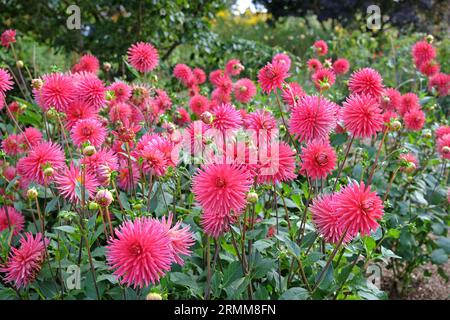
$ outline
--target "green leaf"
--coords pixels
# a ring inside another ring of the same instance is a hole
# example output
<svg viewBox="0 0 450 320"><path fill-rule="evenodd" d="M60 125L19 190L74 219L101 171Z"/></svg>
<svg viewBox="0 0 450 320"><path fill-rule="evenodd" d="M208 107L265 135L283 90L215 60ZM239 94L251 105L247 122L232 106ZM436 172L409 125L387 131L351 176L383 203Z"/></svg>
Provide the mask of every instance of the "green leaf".
<svg viewBox="0 0 450 320"><path fill-rule="evenodd" d="M433 250L431 254L431 261L435 264L441 265L446 263L448 259L448 255L446 253L444 249L435 249L437 250Z"/></svg>
<svg viewBox="0 0 450 320"><path fill-rule="evenodd" d="M436 240L436 244L448 254L450 254L450 240L449 238L441 237Z"/></svg>
<svg viewBox="0 0 450 320"><path fill-rule="evenodd" d="M310 297L309 293L306 289L299 287L293 287L284 292L280 297L279 300L305 300L309 298Z"/></svg>
<svg viewBox="0 0 450 320"><path fill-rule="evenodd" d="M231 284L231 283L237 279L242 277L243 275L241 266L239 262L237 261L233 261L235 262L230 263L226 270L225 269L223 280L223 288L225 288Z"/></svg>
<svg viewBox="0 0 450 320"><path fill-rule="evenodd" d="M401 257L395 254L393 251L382 246L381 247L381 252L382 256L388 258L401 259Z"/></svg>
<svg viewBox="0 0 450 320"><path fill-rule="evenodd" d="M64 226L58 226L53 228L53 229L62 231L68 233L75 233L76 231L76 229L72 226L66 225L62 225Z"/></svg>
<svg viewBox="0 0 450 320"><path fill-rule="evenodd" d="M59 196L58 196L54 198L49 202L48 202L45 209L45 213L47 214L54 210L55 209L57 204L58 204L59 198Z"/></svg>

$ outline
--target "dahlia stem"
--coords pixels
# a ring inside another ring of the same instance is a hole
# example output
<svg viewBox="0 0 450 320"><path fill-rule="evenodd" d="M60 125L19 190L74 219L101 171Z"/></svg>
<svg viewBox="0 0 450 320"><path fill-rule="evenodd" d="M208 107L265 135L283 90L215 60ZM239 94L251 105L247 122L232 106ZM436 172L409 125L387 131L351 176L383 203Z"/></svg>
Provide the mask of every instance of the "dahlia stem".
<svg viewBox="0 0 450 320"><path fill-rule="evenodd" d="M392 174L387 187L386 190L385 194L383 198L383 203L385 202L388 196L393 183L398 172L400 168L400 166L398 166Z"/></svg>
<svg viewBox="0 0 450 320"><path fill-rule="evenodd" d="M37 211L41 226L40 225L42 233L44 234L45 230L44 229L45 227L43 214L42 216L41 212L39 202L37 198L36 196L35 201L37 209Z"/></svg>
<svg viewBox="0 0 450 320"><path fill-rule="evenodd" d="M114 189L116 196L117 199L121 210L122 214L125 214L125 211L119 196L118 190L115 182L115 178L113 179L111 179L111 183ZM144 195L144 192L143 193Z"/></svg>
<svg viewBox="0 0 450 320"><path fill-rule="evenodd" d="M332 253L328 259L325 266L320 273L312 292L313 293L316 291L320 284L323 279L324 276L327 271L337 252L343 242L344 239L348 231L348 227L342 234L340 238L338 243L334 249Z"/></svg>
<svg viewBox="0 0 450 320"><path fill-rule="evenodd" d="M106 218L109 226L110 232L111 237L114 237L113 229L112 225L111 218L110 214L109 209L108 207L105 208L106 212Z"/></svg>
<svg viewBox="0 0 450 320"><path fill-rule="evenodd" d="M134 180L133 173L132 162L131 158L129 145L128 142L125 142L125 146L126 148L128 165L129 175L131 181L131 185L132 189L131 190L135 197L136 197L136 192L134 186Z"/></svg>
<svg viewBox="0 0 450 320"><path fill-rule="evenodd" d="M87 231L84 227L83 221L80 215L80 226L82 230L83 234L83 238L84 238L88 256L89 260L89 262L93 278L93 281L96 293L97 299L97 300L101 300L100 297L99 291L96 280L96 274L90 249L90 247L87 235Z"/></svg>
<svg viewBox="0 0 450 320"><path fill-rule="evenodd" d="M355 137L352 134L352 137L347 147L344 158L342 162L339 167L335 182L332 189L334 192L335 190L341 174L346 161L349 154L350 149L353 143Z"/></svg>
<svg viewBox="0 0 450 320"><path fill-rule="evenodd" d="M279 234L279 220L278 213L277 194L275 183L275 182L273 184L273 188L274 204L276 216L276 229L277 237ZM279 282L279 286L280 292L282 291L281 276L281 261L282 260L278 259L278 270ZM277 246L279 250L280 248L280 243L278 237L277 238Z"/></svg>
<svg viewBox="0 0 450 320"><path fill-rule="evenodd" d="M388 126L386 126L385 130L384 130L382 138L378 149L374 163L373 163L369 177L367 181L367 185L370 185L371 182L376 168L381 150L384 144L385 139L389 130Z"/></svg>
<svg viewBox="0 0 450 320"><path fill-rule="evenodd" d="M69 146L69 141L66 134L65 129L63 125L60 117L58 113L57 112L57 117L59 126L64 139L66 143L66 146L68 150L71 161L72 161L73 157L72 155L71 148Z"/></svg>
<svg viewBox="0 0 450 320"><path fill-rule="evenodd" d="M25 139L26 142L29 148L31 149L31 145L28 139L21 128L20 127L16 119L10 110L8 105L4 97L2 97L3 101L4 104L6 109L9 116L12 120L18 130Z"/></svg>
<svg viewBox="0 0 450 320"><path fill-rule="evenodd" d="M211 270L211 266L210 247L210 238L211 237L207 236L206 245L206 257L207 277L207 285L205 291L205 300L207 300L209 299L211 280L211 275L212 277Z"/></svg>
<svg viewBox="0 0 450 320"><path fill-rule="evenodd" d="M286 134L287 134L294 148L295 147L297 150L298 153L299 151L298 147L297 145L289 132L287 124L284 117L282 108L277 91L275 91L275 94L278 106L282 120L284 126L286 130Z"/></svg>
<svg viewBox="0 0 450 320"><path fill-rule="evenodd" d="M153 186L153 174L150 174L149 185L147 200L147 211L150 212L151 195L152 190Z"/></svg>
<svg viewBox="0 0 450 320"><path fill-rule="evenodd" d="M347 281L349 276L350 276L351 272L348 273L348 274L342 282L339 288L338 288L334 294L333 299L334 300L336 300L338 296L338 295L344 286ZM351 266L351 271L356 264L361 253L359 252L355 259L352 263Z"/></svg>

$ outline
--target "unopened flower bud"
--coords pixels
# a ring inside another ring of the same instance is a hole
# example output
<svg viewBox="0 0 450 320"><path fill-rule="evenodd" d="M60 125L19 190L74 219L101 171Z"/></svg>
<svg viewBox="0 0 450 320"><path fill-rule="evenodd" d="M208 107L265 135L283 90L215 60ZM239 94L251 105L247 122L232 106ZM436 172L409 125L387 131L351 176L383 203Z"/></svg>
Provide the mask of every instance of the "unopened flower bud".
<svg viewBox="0 0 450 320"><path fill-rule="evenodd" d="M54 169L51 167L47 167L43 172L44 176L49 177L51 177L54 173Z"/></svg>
<svg viewBox="0 0 450 320"><path fill-rule="evenodd" d="M58 115L58 114L57 110L53 107L51 107L51 108L47 110L46 114L47 114L48 119L57 119Z"/></svg>
<svg viewBox="0 0 450 320"><path fill-rule="evenodd" d="M249 192L247 195L247 201L250 203L256 203L258 200L258 194L255 192Z"/></svg>
<svg viewBox="0 0 450 320"><path fill-rule="evenodd" d="M111 69L111 64L108 62L104 62L103 65L103 69L107 72L109 72Z"/></svg>
<svg viewBox="0 0 450 320"><path fill-rule="evenodd" d="M35 188L31 188L27 190L27 197L29 200L33 200L37 198L38 194L38 192Z"/></svg>
<svg viewBox="0 0 450 320"><path fill-rule="evenodd" d="M143 206L142 203L136 203L132 205L132 207L134 210L138 210L142 209Z"/></svg>
<svg viewBox="0 0 450 320"><path fill-rule="evenodd" d="M383 95L383 97L382 97L384 102L386 103L390 103L390 99L391 100L389 96L385 95Z"/></svg>
<svg viewBox="0 0 450 320"><path fill-rule="evenodd" d="M203 112L201 116L201 120L206 124L211 124L213 121L213 116L210 112L206 111L204 112Z"/></svg>
<svg viewBox="0 0 450 320"><path fill-rule="evenodd" d="M432 137L432 132L429 130L427 129L423 131L423 137L427 139L433 138Z"/></svg>
<svg viewBox="0 0 450 320"><path fill-rule="evenodd" d="M402 127L402 125L400 121L396 120L395 120L390 123L390 129L393 131L397 131L401 129Z"/></svg>
<svg viewBox="0 0 450 320"><path fill-rule="evenodd" d="M108 207L113 201L113 197L112 193L108 190L104 189L98 191L95 197L95 200L100 206L104 207Z"/></svg>
<svg viewBox="0 0 450 320"><path fill-rule="evenodd" d="M332 64L331 59L326 59L324 62L324 67L327 68L331 68L332 66Z"/></svg>
<svg viewBox="0 0 450 320"><path fill-rule="evenodd" d="M320 89L323 91L329 90L331 87L331 86L328 82L324 82L320 84Z"/></svg>
<svg viewBox="0 0 450 320"><path fill-rule="evenodd" d="M449 154L450 152L450 147L448 146L444 146L442 149L442 153L445 154Z"/></svg>
<svg viewBox="0 0 450 320"><path fill-rule="evenodd" d="M42 88L43 84L43 80L38 78L37 79L33 79L32 82L32 87L37 90L40 90Z"/></svg>
<svg viewBox="0 0 450 320"><path fill-rule="evenodd" d="M89 210L94 211L99 209L99 204L95 203L97 202L92 201L90 203L89 201L88 208Z"/></svg>
<svg viewBox="0 0 450 320"><path fill-rule="evenodd" d="M86 156L91 156L96 153L96 150L94 146L86 146L83 150L83 154Z"/></svg>
<svg viewBox="0 0 450 320"><path fill-rule="evenodd" d="M146 300L162 300L162 296L160 294L156 293L150 293L146 296Z"/></svg>
<svg viewBox="0 0 450 320"><path fill-rule="evenodd" d="M18 60L16 63L17 68L22 69L24 66L24 62L22 60Z"/></svg>
<svg viewBox="0 0 450 320"><path fill-rule="evenodd" d="M406 166L404 171L409 174L414 172L416 169L416 165L412 162L408 162L407 166Z"/></svg>
<svg viewBox="0 0 450 320"><path fill-rule="evenodd" d="M426 41L431 44L432 42L433 44L434 39L433 35L430 34L426 36Z"/></svg>

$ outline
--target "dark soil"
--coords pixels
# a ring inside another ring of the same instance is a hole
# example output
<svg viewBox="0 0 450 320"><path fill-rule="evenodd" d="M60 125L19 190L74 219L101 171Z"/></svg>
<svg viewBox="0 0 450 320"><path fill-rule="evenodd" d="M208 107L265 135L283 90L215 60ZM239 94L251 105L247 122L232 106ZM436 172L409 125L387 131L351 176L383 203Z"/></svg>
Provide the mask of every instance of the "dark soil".
<svg viewBox="0 0 450 320"><path fill-rule="evenodd" d="M404 291L403 295L399 295L393 288L393 276L392 271L384 269L383 272L383 276L382 289L390 293L390 299L415 300L450 300L450 281L446 282L438 273L436 265L428 264L416 269L413 273L412 278L412 282L408 288ZM444 265L442 267L446 273L450 278L450 260ZM432 274L428 277L426 273Z"/></svg>

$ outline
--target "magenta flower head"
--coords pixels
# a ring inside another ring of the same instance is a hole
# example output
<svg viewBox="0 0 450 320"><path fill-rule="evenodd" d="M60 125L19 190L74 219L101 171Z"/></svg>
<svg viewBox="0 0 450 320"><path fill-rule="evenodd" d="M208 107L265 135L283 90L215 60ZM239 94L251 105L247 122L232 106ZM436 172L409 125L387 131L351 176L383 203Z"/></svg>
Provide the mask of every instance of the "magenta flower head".
<svg viewBox="0 0 450 320"><path fill-rule="evenodd" d="M114 199L112 194L109 190L103 189L102 189L98 191L95 197L95 202L99 205L103 207L107 207L112 203Z"/></svg>
<svg viewBox="0 0 450 320"><path fill-rule="evenodd" d="M151 44L142 42L137 43L132 45L128 50L128 62L137 70L141 72L149 72L153 70L157 66L159 62L159 56L157 51Z"/></svg>
<svg viewBox="0 0 450 320"><path fill-rule="evenodd" d="M7 48L9 48L11 44L16 42L16 37L15 39L16 34L16 30L12 29L7 29L9 30L5 30L1 35L0 39L1 45Z"/></svg>

